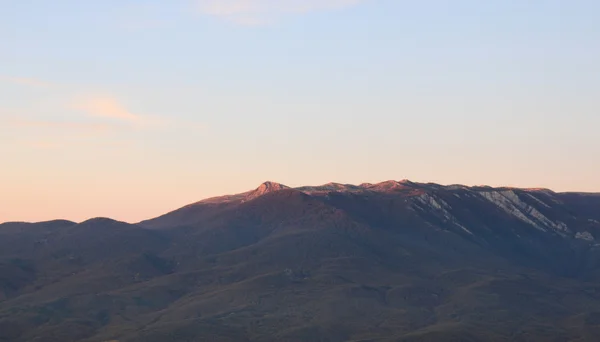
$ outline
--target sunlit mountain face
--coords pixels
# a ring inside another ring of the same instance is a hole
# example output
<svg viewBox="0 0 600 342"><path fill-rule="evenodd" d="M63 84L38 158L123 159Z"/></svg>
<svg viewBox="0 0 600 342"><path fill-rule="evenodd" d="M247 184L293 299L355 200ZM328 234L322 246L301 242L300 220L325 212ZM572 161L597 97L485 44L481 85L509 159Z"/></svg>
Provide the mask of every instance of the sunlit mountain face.
<svg viewBox="0 0 600 342"><path fill-rule="evenodd" d="M153 219L134 224L99 218L83 222L7 223L0 225L0 341L427 341L594 341L600 330L600 194L558 193L545 189L474 187L416 183L407 180L355 185L331 183L320 186L289 187L269 181L248 192L203 200Z"/></svg>

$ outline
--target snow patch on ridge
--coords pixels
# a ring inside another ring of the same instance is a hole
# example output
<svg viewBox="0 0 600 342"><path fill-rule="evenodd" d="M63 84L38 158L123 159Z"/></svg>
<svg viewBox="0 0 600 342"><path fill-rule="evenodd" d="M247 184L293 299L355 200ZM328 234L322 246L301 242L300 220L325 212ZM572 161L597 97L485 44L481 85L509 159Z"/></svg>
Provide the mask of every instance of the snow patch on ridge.
<svg viewBox="0 0 600 342"><path fill-rule="evenodd" d="M332 183L328 183L323 185L317 186L304 186L295 189L309 195L316 194L326 194L331 192L354 193L363 192L366 190L361 186L363 185L359 186L348 184Z"/></svg>
<svg viewBox="0 0 600 342"><path fill-rule="evenodd" d="M551 208L550 206L536 197L529 193L527 193L527 195L538 203L542 205L547 208Z"/></svg>
<svg viewBox="0 0 600 342"><path fill-rule="evenodd" d="M425 193L418 196L416 196L416 200L422 204L437 211L441 213L444 218L453 224L457 226L470 235L474 235L469 229L459 223L457 219L448 211L452 209L450 205L442 199L436 198L429 194Z"/></svg>
<svg viewBox="0 0 600 342"><path fill-rule="evenodd" d="M593 241L595 240L593 236L590 232L586 231L584 232L577 232L575 236L576 239L580 239L588 241Z"/></svg>
<svg viewBox="0 0 600 342"><path fill-rule="evenodd" d="M480 195L500 208L509 214L530 225L541 231L547 231L546 227L552 228L560 234L562 235L569 230L566 224L562 222L554 222L545 216L535 208L522 201L513 190L507 190L505 191L486 191L480 192Z"/></svg>

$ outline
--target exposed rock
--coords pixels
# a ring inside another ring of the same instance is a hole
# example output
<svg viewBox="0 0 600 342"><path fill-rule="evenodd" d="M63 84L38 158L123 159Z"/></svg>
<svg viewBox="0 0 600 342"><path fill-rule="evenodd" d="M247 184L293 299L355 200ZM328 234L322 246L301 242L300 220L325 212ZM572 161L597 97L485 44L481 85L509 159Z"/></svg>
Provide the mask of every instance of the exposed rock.
<svg viewBox="0 0 600 342"><path fill-rule="evenodd" d="M576 239L580 239L588 241L594 241L595 239L591 233L587 231L583 232L577 232L575 236Z"/></svg>

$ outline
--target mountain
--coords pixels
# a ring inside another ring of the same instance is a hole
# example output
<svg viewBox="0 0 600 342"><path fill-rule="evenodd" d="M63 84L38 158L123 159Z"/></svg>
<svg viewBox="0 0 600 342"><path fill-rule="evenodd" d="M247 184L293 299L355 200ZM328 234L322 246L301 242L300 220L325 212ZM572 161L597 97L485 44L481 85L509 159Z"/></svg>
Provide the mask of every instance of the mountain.
<svg viewBox="0 0 600 342"><path fill-rule="evenodd" d="M60 221L37 223L8 223L0 225L0 341L380 341L596 341L600 326L600 194L558 193L545 189L492 188L417 183L406 180L360 185L331 183L320 186L289 187L269 181L248 192L204 200L134 225L101 218L79 223Z"/></svg>

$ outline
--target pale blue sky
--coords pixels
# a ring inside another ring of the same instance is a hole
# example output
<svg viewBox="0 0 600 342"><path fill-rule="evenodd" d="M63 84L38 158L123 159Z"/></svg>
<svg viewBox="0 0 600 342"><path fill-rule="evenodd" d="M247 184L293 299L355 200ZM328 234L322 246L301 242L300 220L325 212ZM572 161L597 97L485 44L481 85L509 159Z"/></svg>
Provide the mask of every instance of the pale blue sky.
<svg viewBox="0 0 600 342"><path fill-rule="evenodd" d="M547 187L557 190L600 191L600 142L598 138L600 99L600 1L433 0L286 0L158 1L0 0L0 183L0 220L37 220L61 217L78 220L94 216L108 216L134 222L209 196L248 190L269 179L293 186L334 181L355 183L405 179L452 183Z"/></svg>

